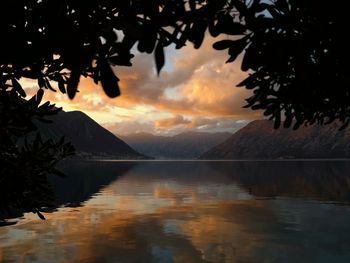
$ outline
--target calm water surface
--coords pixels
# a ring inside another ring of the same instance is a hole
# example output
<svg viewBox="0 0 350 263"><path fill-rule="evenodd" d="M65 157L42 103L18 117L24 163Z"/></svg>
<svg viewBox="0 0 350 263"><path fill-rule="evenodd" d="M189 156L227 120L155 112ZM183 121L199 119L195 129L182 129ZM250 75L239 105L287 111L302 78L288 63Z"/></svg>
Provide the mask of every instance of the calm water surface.
<svg viewBox="0 0 350 263"><path fill-rule="evenodd" d="M14 225L0 228L0 262L165 262L297 262L350 262L350 161L278 161L274 162L103 162L67 163L63 165L67 178L51 178L57 197L58 211L44 214L48 220L42 221L32 214L27 214Z"/></svg>

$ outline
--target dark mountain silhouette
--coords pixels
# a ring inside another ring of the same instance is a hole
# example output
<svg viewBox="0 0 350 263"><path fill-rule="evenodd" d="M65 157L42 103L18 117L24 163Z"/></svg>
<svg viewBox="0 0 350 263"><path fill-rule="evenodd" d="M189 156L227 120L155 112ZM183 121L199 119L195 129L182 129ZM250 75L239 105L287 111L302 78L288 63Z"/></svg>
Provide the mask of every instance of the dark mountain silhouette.
<svg viewBox="0 0 350 263"><path fill-rule="evenodd" d="M263 120L258 120L250 123L222 143L216 146L201 156L200 159L277 159L300 158L350 158L350 127L339 132L340 125L338 122L323 126L315 125L305 127L301 127L297 130L288 129L282 128L275 130L271 121Z"/></svg>
<svg viewBox="0 0 350 263"><path fill-rule="evenodd" d="M156 136L149 133L135 133L121 138L138 151L143 154L154 157L158 159L195 159L212 147L220 143L229 137L232 134L225 132L212 133L200 132L185 132L171 137L161 136Z"/></svg>
<svg viewBox="0 0 350 263"><path fill-rule="evenodd" d="M69 112L62 112L50 118L53 122L49 124L39 123L39 129L44 138L49 138L58 139L63 136L75 146L78 156L85 157L103 157L121 159L145 159L147 157L139 153L133 149L126 143L104 128L84 113L79 111L73 111Z"/></svg>

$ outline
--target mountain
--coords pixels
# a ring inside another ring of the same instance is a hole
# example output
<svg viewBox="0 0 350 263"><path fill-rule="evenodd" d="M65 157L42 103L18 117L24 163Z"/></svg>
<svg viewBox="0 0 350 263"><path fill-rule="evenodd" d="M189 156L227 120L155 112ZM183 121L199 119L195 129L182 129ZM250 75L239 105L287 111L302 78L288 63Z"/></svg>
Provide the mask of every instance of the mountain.
<svg viewBox="0 0 350 263"><path fill-rule="evenodd" d="M49 124L38 123L39 129L43 137L57 139L63 136L74 145L78 154L83 157L103 157L121 159L145 159L147 157L139 153L133 149L126 143L104 128L88 116L82 112L78 111L64 112L63 111L50 118L53 122Z"/></svg>
<svg viewBox="0 0 350 263"><path fill-rule="evenodd" d="M162 136L158 136L148 133L140 133L130 134L121 138L139 152L149 156L155 157L157 159L195 159L212 147L220 143L229 137L232 134L225 132L212 133L200 132L186 132L170 137Z"/></svg>
<svg viewBox="0 0 350 263"><path fill-rule="evenodd" d="M339 132L340 123L332 123L328 125L321 126L315 125L305 127L301 127L297 130L281 128L274 130L272 121L262 120L258 120L252 122L234 134L225 141L203 154L199 159L278 159L301 158L350 158L350 127Z"/></svg>

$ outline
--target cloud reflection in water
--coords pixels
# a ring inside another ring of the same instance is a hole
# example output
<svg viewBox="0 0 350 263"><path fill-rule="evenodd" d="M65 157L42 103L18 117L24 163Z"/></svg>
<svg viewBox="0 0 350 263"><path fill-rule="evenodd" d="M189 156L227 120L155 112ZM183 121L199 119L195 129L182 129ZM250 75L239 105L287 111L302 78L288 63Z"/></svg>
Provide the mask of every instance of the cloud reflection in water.
<svg viewBox="0 0 350 263"><path fill-rule="evenodd" d="M77 208L65 207L54 213L46 215L48 219L43 222L30 215L14 226L0 228L0 262L176 262L260 262L264 260L271 262L321 262L325 259L329 262L346 262L350 260L350 224L350 210L348 206L342 206L316 201L345 196L345 182L349 181L348 171L349 163L324 163L310 162L285 164L281 163L223 162L212 163L200 162L146 162L124 169L122 175L100 190L89 199L82 202L83 206ZM110 176L113 172L113 166L118 167L122 164L108 164L108 168L99 165L99 176ZM323 194L314 189L327 189L321 199L314 196ZM288 193L286 185L291 186L292 192ZM295 185L299 185L299 192L295 193ZM332 194L333 189L341 193L337 195ZM264 195L272 199L263 199Z"/></svg>

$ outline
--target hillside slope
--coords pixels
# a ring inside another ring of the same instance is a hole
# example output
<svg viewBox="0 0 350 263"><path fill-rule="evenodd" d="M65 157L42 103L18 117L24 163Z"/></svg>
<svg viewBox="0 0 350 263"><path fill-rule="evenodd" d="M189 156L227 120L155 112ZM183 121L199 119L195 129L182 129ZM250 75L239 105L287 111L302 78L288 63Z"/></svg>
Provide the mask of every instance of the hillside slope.
<svg viewBox="0 0 350 263"><path fill-rule="evenodd" d="M231 134L226 132L218 133L192 132L186 132L170 137L158 136L148 133L137 133L122 137L126 142L139 152L149 156L155 157L157 159L195 159L212 147L220 143L229 137Z"/></svg>
<svg viewBox="0 0 350 263"><path fill-rule="evenodd" d="M301 127L297 130L287 129L281 128L277 130L273 129L273 123L266 120L260 120L252 122L234 134L225 141L203 154L199 159L263 159L296 158L350 158L350 128L339 131L340 124L335 123L323 126L314 125L306 127Z"/></svg>
<svg viewBox="0 0 350 263"><path fill-rule="evenodd" d="M118 159L145 159L146 157L133 149L126 143L104 128L84 113L79 111L73 111L71 112L61 112L51 118L53 122L49 124L39 123L38 126L44 138L52 138L56 139L65 136L66 140L71 142L76 149L78 155L85 156L83 155L89 156L110 157Z"/></svg>

